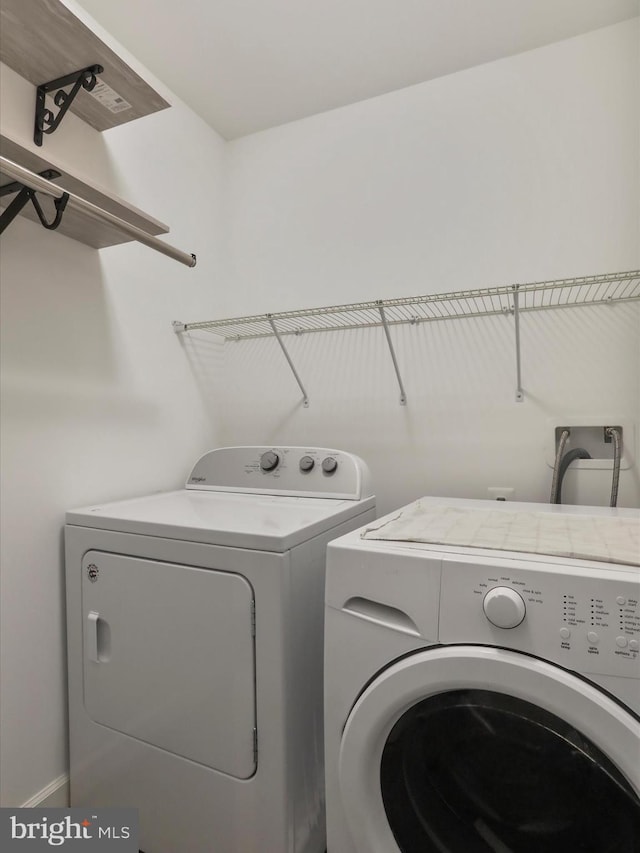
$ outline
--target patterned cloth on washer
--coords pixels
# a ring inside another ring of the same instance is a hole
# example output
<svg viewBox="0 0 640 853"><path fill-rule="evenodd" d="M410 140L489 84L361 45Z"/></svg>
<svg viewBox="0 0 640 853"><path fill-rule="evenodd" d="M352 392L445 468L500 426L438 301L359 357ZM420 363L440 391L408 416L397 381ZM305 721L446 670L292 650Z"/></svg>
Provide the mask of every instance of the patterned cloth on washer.
<svg viewBox="0 0 640 853"><path fill-rule="evenodd" d="M429 504L418 500L404 508L392 519L377 525L368 525L361 538L474 547L550 555L631 565L640 565L640 518L593 516L565 513L475 509Z"/></svg>

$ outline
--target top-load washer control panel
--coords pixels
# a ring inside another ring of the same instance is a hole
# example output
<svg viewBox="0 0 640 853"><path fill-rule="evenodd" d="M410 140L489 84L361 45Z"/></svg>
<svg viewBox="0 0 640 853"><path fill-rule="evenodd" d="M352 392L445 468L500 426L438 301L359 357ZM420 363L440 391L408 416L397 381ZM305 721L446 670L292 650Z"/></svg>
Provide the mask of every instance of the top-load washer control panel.
<svg viewBox="0 0 640 853"><path fill-rule="evenodd" d="M640 678L640 580L638 570L631 567L612 566L606 573L538 563L512 560L498 563L480 559L467 562L446 558L442 562L439 639L445 643L468 642L502 646L530 653L577 671Z"/></svg>
<svg viewBox="0 0 640 853"><path fill-rule="evenodd" d="M215 449L202 456L195 465L186 483L187 489L346 499L359 500L372 495L370 472L361 458L347 452L325 448L260 446L256 447L231 447Z"/></svg>

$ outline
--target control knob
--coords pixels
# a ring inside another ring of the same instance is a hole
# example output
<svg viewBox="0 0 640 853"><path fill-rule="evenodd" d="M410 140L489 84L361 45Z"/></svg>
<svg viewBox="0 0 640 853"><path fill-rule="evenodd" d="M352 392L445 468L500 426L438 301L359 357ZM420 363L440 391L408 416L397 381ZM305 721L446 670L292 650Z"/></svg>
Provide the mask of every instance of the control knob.
<svg viewBox="0 0 640 853"><path fill-rule="evenodd" d="M300 460L299 465L300 471L305 472L310 472L314 468L315 464L315 460L310 455L304 455Z"/></svg>
<svg viewBox="0 0 640 853"><path fill-rule="evenodd" d="M327 474L333 474L337 470L338 464L336 459L332 457L326 457L322 462L322 470Z"/></svg>
<svg viewBox="0 0 640 853"><path fill-rule="evenodd" d="M264 472L273 471L278 465L280 461L279 455L273 451L267 451L260 456L260 467Z"/></svg>
<svg viewBox="0 0 640 853"><path fill-rule="evenodd" d="M491 589L485 596L483 602L484 613L489 621L495 626L506 629L517 627L524 620L526 613L526 606L524 601L517 591L509 587L499 586Z"/></svg>

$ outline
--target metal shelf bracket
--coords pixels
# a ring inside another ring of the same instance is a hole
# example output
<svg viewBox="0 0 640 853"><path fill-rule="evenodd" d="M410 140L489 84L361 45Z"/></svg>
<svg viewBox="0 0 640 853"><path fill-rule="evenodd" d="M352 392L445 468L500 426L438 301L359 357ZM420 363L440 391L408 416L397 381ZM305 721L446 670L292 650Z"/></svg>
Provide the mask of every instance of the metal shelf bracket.
<svg viewBox="0 0 640 853"><path fill-rule="evenodd" d="M37 88L34 127L34 141L37 146L43 146L43 134L51 134L58 128L64 116L81 88L91 92L97 83L97 75L103 73L105 69L100 65L96 64L84 68L72 73L40 85ZM58 113L54 116L53 112L47 108L45 103L46 95L55 91L54 102L59 109ZM71 90L67 92L64 87L72 86Z"/></svg>
<svg viewBox="0 0 640 853"><path fill-rule="evenodd" d="M0 215L0 233L1 235L30 200L43 227L49 230L54 230L60 225L64 211L69 200L69 193L64 193L58 198L53 199L56 212L54 218L51 222L47 221L45 214L36 195L36 191L20 182L13 182L0 187L0 197L17 192L16 197ZM50 180L60 177L61 173L51 169L47 169L39 173L40 177Z"/></svg>
<svg viewBox="0 0 640 853"><path fill-rule="evenodd" d="M516 389L515 398L516 402L524 402L524 395L522 387L521 370L521 354L520 337L519 314L519 285L513 285L513 293L515 340L516 366Z"/></svg>
<svg viewBox="0 0 640 853"><path fill-rule="evenodd" d="M309 406L309 399L307 393L296 369L273 319L271 314L267 314L268 321L287 361L290 368L303 395L303 406L308 409Z"/></svg>
<svg viewBox="0 0 640 853"><path fill-rule="evenodd" d="M403 384L399 369L395 352L392 341L386 316L384 309L384 304L382 300L378 300L377 304L392 360L397 379L401 394L400 399L400 405L406 405L407 401L406 393Z"/></svg>

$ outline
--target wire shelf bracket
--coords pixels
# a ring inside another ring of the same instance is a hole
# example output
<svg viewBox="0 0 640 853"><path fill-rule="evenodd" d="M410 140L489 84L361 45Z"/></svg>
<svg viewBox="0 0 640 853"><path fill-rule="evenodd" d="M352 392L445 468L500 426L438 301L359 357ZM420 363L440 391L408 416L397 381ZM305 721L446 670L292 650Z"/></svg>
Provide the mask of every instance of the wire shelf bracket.
<svg viewBox="0 0 640 853"><path fill-rule="evenodd" d="M377 303L388 346L396 375L400 391L400 405L406 405L407 401L407 398L399 369L397 360L384 308L384 304L381 299Z"/></svg>
<svg viewBox="0 0 640 853"><path fill-rule="evenodd" d="M513 308L514 320L515 342L516 368L516 389L515 398L516 402L524 402L524 393L522 388L521 367L520 323L519 322L519 285L513 285Z"/></svg>
<svg viewBox="0 0 640 853"><path fill-rule="evenodd" d="M407 398L390 332L390 326L503 315L514 317L515 381L515 402L523 402L525 398L522 379L521 336L521 319L526 312L600 305L611 305L640 300L640 270L478 289L374 301L191 323L174 322L173 328L178 333L202 330L222 337L227 341L238 341L276 336L308 405L308 398L283 341L286 336L342 330L383 327L401 394L400 403L406 405Z"/></svg>
<svg viewBox="0 0 640 853"><path fill-rule="evenodd" d="M267 316L275 337L280 346L290 368L303 395L303 406L308 409L309 406L309 400L308 395L297 371L287 349L275 324L272 315L268 314Z"/></svg>

